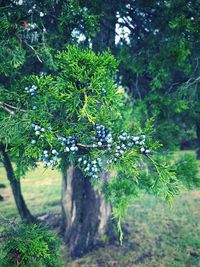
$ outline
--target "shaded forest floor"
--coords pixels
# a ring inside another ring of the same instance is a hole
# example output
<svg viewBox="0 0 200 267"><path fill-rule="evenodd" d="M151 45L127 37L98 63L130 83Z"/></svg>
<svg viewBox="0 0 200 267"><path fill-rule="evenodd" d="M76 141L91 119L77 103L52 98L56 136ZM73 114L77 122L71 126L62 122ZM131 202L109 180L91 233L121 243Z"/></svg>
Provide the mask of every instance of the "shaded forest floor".
<svg viewBox="0 0 200 267"><path fill-rule="evenodd" d="M64 261L69 262L66 266L71 267L133 267L137 266L146 267L196 267L200 266L200 190L194 190L190 192L184 192L175 198L173 207L171 210L168 205L161 200L148 195L143 195L134 201L128 212L126 223L129 233L125 235L125 238L122 246L117 243L111 245L105 243L105 246L98 248L84 257L75 261L71 261L67 255L66 249L63 248ZM31 172L27 175L26 179L22 179L23 194L31 211L34 215L44 216L52 226L55 216L59 219L61 210L60 203L61 175L58 171L45 170L40 168ZM0 189L0 194L4 197L4 201L0 203L0 211L5 217L18 220L17 211L15 207L13 198L3 168L0 166L0 183L6 184L6 188Z"/></svg>

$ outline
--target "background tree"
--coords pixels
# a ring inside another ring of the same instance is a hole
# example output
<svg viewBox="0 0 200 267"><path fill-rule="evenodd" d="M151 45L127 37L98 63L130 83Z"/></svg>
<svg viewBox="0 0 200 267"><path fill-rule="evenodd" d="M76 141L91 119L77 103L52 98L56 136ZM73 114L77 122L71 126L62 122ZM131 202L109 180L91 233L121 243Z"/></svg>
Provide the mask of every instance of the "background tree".
<svg viewBox="0 0 200 267"><path fill-rule="evenodd" d="M2 143L0 143L0 154L2 158L3 164L5 168L7 175L7 177L10 183L13 194L17 208L22 220L27 221L25 222L31 223L35 221L35 219L28 209L22 194L21 189L21 185L19 180L17 180L16 176L15 176L12 164L8 155L6 151L5 145Z"/></svg>
<svg viewBox="0 0 200 267"><path fill-rule="evenodd" d="M198 58L199 36L199 26L198 3L195 1L164 1L150 1L147 3L144 1L136 1L126 6L124 10L124 14L119 13L119 25L126 28L129 33L129 38L122 38L118 44L119 52L119 57L122 59L121 68L123 83L126 84L134 98L139 100L138 104L147 109L146 116L154 116L156 119L157 137L166 147L183 146L188 144L191 147L196 138L196 146L198 151L198 117L199 112L195 102L199 102L198 90Z"/></svg>

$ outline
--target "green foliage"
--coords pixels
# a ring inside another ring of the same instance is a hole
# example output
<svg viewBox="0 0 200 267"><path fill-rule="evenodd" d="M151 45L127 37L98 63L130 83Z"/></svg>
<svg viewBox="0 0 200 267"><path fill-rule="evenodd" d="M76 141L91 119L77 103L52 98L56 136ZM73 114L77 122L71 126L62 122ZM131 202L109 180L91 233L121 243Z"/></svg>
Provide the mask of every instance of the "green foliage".
<svg viewBox="0 0 200 267"><path fill-rule="evenodd" d="M122 228L121 227L121 223L125 217L128 206L130 205L134 197L140 196L140 193L144 191L150 194L152 194L164 199L166 201L172 206L174 196L178 194L183 187L184 182L181 178L181 173L180 171L176 173L174 166L165 162L169 162L169 159L165 157L161 157L154 155L154 157L148 155L144 158L139 157L136 152L134 154L133 152L124 156L120 163L115 167L118 173L117 177L113 178L104 184L103 191L107 200L112 204L113 210L113 216L118 222L117 226L120 236L120 242L122 242L123 236ZM190 179L185 176L185 182ZM194 185L195 179L190 183ZM195 173L189 172L186 174L193 174ZM190 165L188 163L187 167Z"/></svg>
<svg viewBox="0 0 200 267"><path fill-rule="evenodd" d="M35 225L19 225L15 228L10 230L7 234L7 238L4 243L1 249L3 255L0 261L2 267L10 267L19 266L23 267L38 266L59 267L63 266L61 262L60 255L60 247L61 243L57 236L52 232L41 226Z"/></svg>
<svg viewBox="0 0 200 267"><path fill-rule="evenodd" d="M19 2L14 3L11 1L1 3L0 10L0 58L1 62L0 67L0 73L8 77L4 82L8 83L17 77L14 75L25 75L29 73L49 72L54 70L55 66L53 56L59 49L63 49L67 43L80 43L79 36L82 35L84 40L92 36L98 28L98 16L93 15L88 8L86 8L82 2L78 0L68 1L58 0L44 1L40 4L37 0L32 0L21 5Z"/></svg>
<svg viewBox="0 0 200 267"><path fill-rule="evenodd" d="M125 178L119 174L119 177L117 178L112 179L110 182L105 185L104 184L103 192L107 201L111 203L112 207L112 212L113 216L117 221L117 228L119 233L119 237L120 243L122 243L123 237L123 233L122 229L121 224L125 217L127 210L127 208L131 202L133 198L137 196L138 195L137 188L137 187L134 182L129 179Z"/></svg>
<svg viewBox="0 0 200 267"><path fill-rule="evenodd" d="M38 154L41 153L41 148L50 148L56 142L58 135L63 136L76 135L80 142L87 143L91 142L88 132L93 131L94 122L99 123L103 123L110 127L113 122L120 118L119 108L124 104L120 101L121 93L117 92L113 77L117 64L117 62L111 54L107 53L97 56L92 51L79 49L71 45L67 50L57 55L57 60L58 72L53 76L35 76L25 77L21 82L17 81L9 91L2 87L0 101L7 101L16 107L16 112L15 116L4 117L0 122L1 126L0 135L3 142L15 145L11 149L22 156L24 150L26 150L25 159L29 154L29 158L39 158ZM52 131L45 131L44 138L38 138L38 144L35 148L30 144L31 138L35 138L32 129L31 123L41 124L45 128L52 127ZM31 97L23 90L27 86L32 86L34 83L38 88L36 96ZM102 97L102 87L106 87L106 95ZM36 110L32 110L33 105L36 105ZM89 86L85 85L90 82ZM20 111L21 110L26 110L26 112ZM98 108L99 112L95 112Z"/></svg>
<svg viewBox="0 0 200 267"><path fill-rule="evenodd" d="M113 204L113 215L118 222L118 228L120 235L120 241L122 241L123 235L121 227L121 222L125 214L126 209L134 197L143 189L163 197L171 203L173 196L178 193L180 185L174 173L168 166L148 154L160 148L160 144L154 141L154 123L152 119L142 121L140 126L138 118L130 120L134 113L128 96L117 88L114 78L118 63L114 57L108 52L96 54L89 49L82 49L75 46L68 46L65 50L57 54L55 58L56 70L52 75L28 75L9 86L9 95L7 88L2 87L0 100L9 104L9 108L15 113L11 116L8 111L4 110L5 116L0 123L0 135L3 142L8 145L8 151L17 157L17 176L23 175L29 167L36 164L41 157L45 167L49 166L62 168L62 163L73 164L81 169L86 176L91 179L92 184L99 183L108 200ZM97 136L99 124L105 129L100 131L101 135L111 135L109 144L106 140L100 141L92 141ZM100 179L102 171L116 172L116 177L107 182ZM144 169L148 169L151 174L145 182L140 176ZM37 91L31 95L28 91L33 85ZM70 146L69 138L74 138L75 145ZM37 131L35 127L42 130ZM62 142L63 138L67 141ZM72 149L76 148L76 152Z"/></svg>
<svg viewBox="0 0 200 267"><path fill-rule="evenodd" d="M118 49L116 53L120 60L120 73L122 78L123 84L127 86L134 98L145 103L146 105L144 117L154 117L157 131L156 136L164 146L173 149L183 144L194 144L196 138L195 131L195 124L198 124L199 118L199 60L199 44L200 38L198 6L197 1L148 1L148 5L145 1L136 1L133 3L129 3L130 9L121 2L121 8L118 17L125 18L119 25L122 30L124 26L128 28L130 32L129 39L122 38L117 46Z"/></svg>
<svg viewBox="0 0 200 267"><path fill-rule="evenodd" d="M186 120L191 120L188 116L188 111L190 106L187 100L180 100L174 101L174 99L169 96L157 93L157 94L147 96L144 101L139 99L135 101L126 117L129 121L128 125L134 125L136 130L136 124L140 131L147 132L149 136L151 132L154 139L160 142L165 150L177 150L177 147L181 144L187 144L194 147L194 141L196 137L195 129L194 125L189 128L188 127ZM148 130L145 125L149 121L151 124ZM183 115L185 119L185 123L183 120Z"/></svg>
<svg viewBox="0 0 200 267"><path fill-rule="evenodd" d="M200 184L200 177L198 177L198 166L197 161L195 155L191 154L185 154L178 156L178 157L172 165L176 173L177 179L186 187L184 188L190 189L199 188Z"/></svg>
<svg viewBox="0 0 200 267"><path fill-rule="evenodd" d="M153 158L149 157L150 160L152 164L150 167L153 168L155 173L150 173L153 177L153 182L152 186L147 190L151 189L153 193L163 198L168 201L170 205L172 205L173 197L179 193L181 188L182 188L182 184L177 180L176 173L170 165L164 162L163 164L163 158L159 160L157 158L156 162Z"/></svg>
<svg viewBox="0 0 200 267"><path fill-rule="evenodd" d="M179 192L180 188L184 189L191 189L198 188L200 180L198 174L198 163L194 154L189 153L179 154L166 153L164 154L158 154L153 157L157 160L155 161L151 158L152 165L149 167L148 172L141 172L140 176L142 180L141 185L142 185L141 189L142 189L149 193L153 193L160 196L164 197L171 201L173 196ZM149 172L150 167L154 169L157 173ZM165 186L169 189L165 189L162 193L162 191ZM168 165L162 163L164 162L168 162ZM164 179L161 177L165 177Z"/></svg>
<svg viewBox="0 0 200 267"><path fill-rule="evenodd" d="M69 26L70 24L74 26L75 35L74 36L74 41L79 38L79 35L84 33L87 38L93 36L98 29L98 17L91 13L90 9L86 8L81 8L81 1L77 0L73 0L68 2L63 1L63 9L60 17L59 18L60 23L59 24L59 28L63 34L64 34L66 30ZM79 20L81 24L77 24L77 20Z"/></svg>
<svg viewBox="0 0 200 267"><path fill-rule="evenodd" d="M0 16L0 63L1 61L0 68L0 73L5 75L7 76L12 74L13 70L14 70L22 66L25 62L25 51L22 47L19 40L13 35L16 31L16 25L12 24L9 20L7 16L1 11L2 12Z"/></svg>
<svg viewBox="0 0 200 267"><path fill-rule="evenodd" d="M0 68L0 72L5 74L6 75L10 75L13 70L13 68L18 68L24 64L25 60L25 52L20 46L16 39L12 39L14 40L4 40L0 41L0 48L1 46L0 55L0 62L1 60Z"/></svg>

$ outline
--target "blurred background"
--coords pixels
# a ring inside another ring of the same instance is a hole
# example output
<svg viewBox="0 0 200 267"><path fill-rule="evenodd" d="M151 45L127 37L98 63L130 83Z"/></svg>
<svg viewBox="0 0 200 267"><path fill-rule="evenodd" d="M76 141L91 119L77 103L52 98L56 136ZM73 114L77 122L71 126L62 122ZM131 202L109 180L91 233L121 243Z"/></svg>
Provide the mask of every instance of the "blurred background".
<svg viewBox="0 0 200 267"><path fill-rule="evenodd" d="M119 245L118 240L111 243L107 241L106 236L102 245L80 259L72 260L63 245L63 258L67 265L72 267L85 266L113 267L156 266L185 267L200 266L200 212L199 208L200 198L199 184L200 168L200 59L200 2L196 0L189 1L183 0L148 1L138 0L99 1L79 0L64 1L59 0L41 1L32 0L6 1L0 0L0 73L1 85L7 85L14 69L20 67L20 75L24 75L54 72L54 65L53 56L58 50L62 50L68 44L76 44L82 47L88 47L97 52L111 51L119 63L118 71L115 78L118 88L126 94L129 99L129 105L132 110L130 120L143 126L147 120L152 119L155 130L155 139L163 144L163 161L171 162L186 187L181 194L175 197L173 207L149 194L144 193L134 200L128 211L123 244ZM40 167L29 172L19 181L24 199L32 214L42 220L46 221L49 226L59 232L59 223L61 219L61 175L58 171L44 170ZM0 160L0 212L2 216L0 220L4 225L7 219L18 222L19 216L3 164ZM11 155L12 162L15 169L15 157ZM0 225L0 234L4 232L4 227Z"/></svg>

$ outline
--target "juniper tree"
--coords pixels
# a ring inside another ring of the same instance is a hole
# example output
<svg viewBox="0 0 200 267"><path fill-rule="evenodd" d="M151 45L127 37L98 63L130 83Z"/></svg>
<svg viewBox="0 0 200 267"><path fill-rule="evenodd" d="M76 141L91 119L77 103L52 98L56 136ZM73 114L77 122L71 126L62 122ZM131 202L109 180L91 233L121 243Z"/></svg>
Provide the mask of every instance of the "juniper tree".
<svg viewBox="0 0 200 267"><path fill-rule="evenodd" d="M81 255L93 246L101 237L105 233L107 224L111 211L110 202L112 207L112 213L117 222L120 240L122 240L121 222L125 214L126 208L132 199L139 194L140 190L151 192L171 201L173 195L178 192L179 182L169 167L162 163L156 161L156 150L159 146L158 142L153 142L151 137L152 129L149 121L143 130L131 118L132 114L126 95L118 90L116 84L116 69L118 64L112 55L107 52L103 54L95 54L89 50L83 50L73 46L62 50L66 42L72 41L71 35L74 29L85 34L88 41L91 36L85 29L91 26L91 34L95 27L94 18L86 7L79 10L79 2L73 1L66 4L65 1L48 1L40 5L35 1L25 1L20 7L12 1L4 7L4 11L0 21L2 26L1 45L3 51L10 51L6 54L2 52L1 68L2 72L0 94L1 107L0 134L1 141L7 149L7 154L13 155L17 166L16 174L20 177L31 167L36 167L39 160L44 167L59 168L62 172L63 177L62 194L62 210L64 238L73 256ZM150 175L142 169L149 170Z"/></svg>
<svg viewBox="0 0 200 267"><path fill-rule="evenodd" d="M4 101L4 116L0 123L0 130L1 140L6 143L12 144L13 149L20 149L20 161L17 162L19 171L37 165L39 160L44 167L60 168L63 174L62 197L62 205L64 237L73 256L81 255L93 246L96 241L105 233L107 220L110 213L109 208L93 188L104 194L106 200L112 204L113 215L118 222L118 230L122 241L121 221L124 215L127 206L134 196L138 195L140 190L146 190L162 196L170 201L173 195L178 192L179 184L174 173L169 171L168 167L156 162L152 155L159 145L153 141L150 134L151 128L148 122L145 130L130 124L129 119L129 108L124 94L117 89L114 77L116 73L117 62L110 53L96 54L90 50L83 50L73 46L57 54L55 58L56 70L52 75L32 75L25 76L11 85L7 95L7 89L1 89L1 97ZM149 166L149 170L153 171L153 176L145 175L142 170L145 161ZM115 173L108 178L106 172Z"/></svg>

